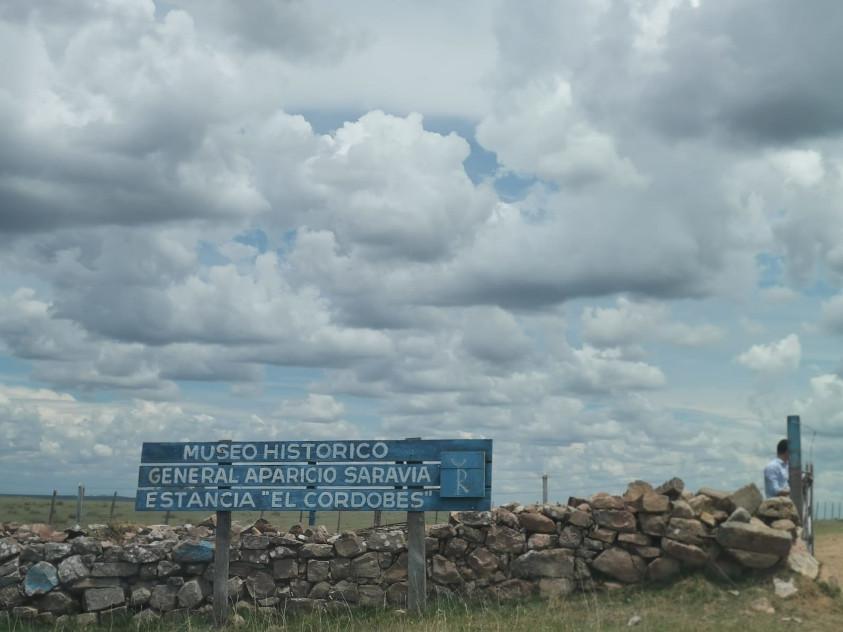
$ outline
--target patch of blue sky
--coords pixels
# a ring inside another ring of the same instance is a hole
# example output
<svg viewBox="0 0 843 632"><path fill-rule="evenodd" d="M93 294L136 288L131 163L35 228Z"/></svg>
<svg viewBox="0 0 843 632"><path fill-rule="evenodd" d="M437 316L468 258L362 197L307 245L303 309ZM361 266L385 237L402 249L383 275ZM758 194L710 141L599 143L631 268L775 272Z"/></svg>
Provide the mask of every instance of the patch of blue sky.
<svg viewBox="0 0 843 632"><path fill-rule="evenodd" d="M202 240L197 244L197 253L200 264L207 267L225 265L229 263L228 259L220 253L215 244Z"/></svg>
<svg viewBox="0 0 843 632"><path fill-rule="evenodd" d="M255 228L243 232L234 237L233 241L256 248L260 253L264 253L267 251L269 243L269 238L266 232L259 228Z"/></svg>

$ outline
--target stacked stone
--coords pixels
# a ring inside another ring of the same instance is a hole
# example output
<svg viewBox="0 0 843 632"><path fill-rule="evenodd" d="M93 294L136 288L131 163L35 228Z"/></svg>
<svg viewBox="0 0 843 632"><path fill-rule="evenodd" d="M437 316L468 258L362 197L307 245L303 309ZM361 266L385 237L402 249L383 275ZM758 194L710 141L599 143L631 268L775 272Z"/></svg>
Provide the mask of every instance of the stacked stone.
<svg viewBox="0 0 843 632"><path fill-rule="evenodd" d="M673 479L656 488L640 480L630 484L624 495L597 494L589 498L572 498L564 505L505 505L488 512L454 512L447 523L428 526L426 541L428 584L432 597L456 596L504 601L538 594L548 598L619 583L667 582L685 570L702 570L732 577L752 569L769 569L788 561L792 570L816 577L816 560L793 543L799 528L795 508L787 498L763 500L754 484L729 493L704 488L693 494L685 490L681 479ZM35 620L52 625L74 619L78 625L130 614L139 622L178 617L189 611L211 611L213 572L213 519L194 527L139 527L118 537L114 534L92 537L79 531L55 532L43 525L17 526L3 525L0 531L0 616ZM261 520L245 530L236 526L230 557L229 599L238 609L304 611L348 606L401 607L406 603L408 554L403 530L374 531L365 535L349 532L331 536L323 527L307 530L298 525L283 534Z"/></svg>

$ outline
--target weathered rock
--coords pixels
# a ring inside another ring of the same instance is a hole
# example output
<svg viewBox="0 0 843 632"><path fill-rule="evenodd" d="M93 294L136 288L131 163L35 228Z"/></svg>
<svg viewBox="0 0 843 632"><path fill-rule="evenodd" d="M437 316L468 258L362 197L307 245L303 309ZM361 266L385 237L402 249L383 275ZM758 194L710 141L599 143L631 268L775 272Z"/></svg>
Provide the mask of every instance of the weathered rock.
<svg viewBox="0 0 843 632"><path fill-rule="evenodd" d="M520 579L509 579L493 586L489 587L487 593L491 599L501 602L517 601L529 596L533 591L533 584L527 581Z"/></svg>
<svg viewBox="0 0 843 632"><path fill-rule="evenodd" d="M0 587L19 583L21 575L20 572L20 558L14 557L6 561L7 562L0 563Z"/></svg>
<svg viewBox="0 0 843 632"><path fill-rule="evenodd" d="M811 580L816 580L819 575L819 562L809 552L804 542L801 539L794 542L789 553L787 560L787 565L790 570L803 576Z"/></svg>
<svg viewBox="0 0 843 632"><path fill-rule="evenodd" d="M354 532L343 532L333 543L334 548L339 556L349 558L355 557L362 554L366 551L366 545L363 539Z"/></svg>
<svg viewBox="0 0 843 632"><path fill-rule="evenodd" d="M526 579L547 577L552 578L565 577L574 578L574 560L573 551L566 549L552 549L540 551L530 551L514 559L510 566L511 573L514 577Z"/></svg>
<svg viewBox="0 0 843 632"><path fill-rule="evenodd" d="M341 601L349 603L357 603L359 600L359 590L357 584L350 582L347 580L342 580L333 586L329 594L329 598L335 601Z"/></svg>
<svg viewBox="0 0 843 632"><path fill-rule="evenodd" d="M743 507L738 507L731 513L726 522L750 523L752 518L751 514Z"/></svg>
<svg viewBox="0 0 843 632"><path fill-rule="evenodd" d="M264 571L259 571L246 578L244 584L247 591L253 599L262 599L272 596L275 592L275 585L273 576L269 573Z"/></svg>
<svg viewBox="0 0 843 632"><path fill-rule="evenodd" d="M643 495L640 500L640 507L642 511L650 513L664 513L670 511L670 499L667 495L655 493L651 491Z"/></svg>
<svg viewBox="0 0 843 632"><path fill-rule="evenodd" d="M593 567L597 570L613 578L626 583L634 583L640 581L643 577L646 570L646 566L642 559L632 555L625 549L618 547L612 547L601 553L593 562Z"/></svg>
<svg viewBox="0 0 843 632"><path fill-rule="evenodd" d="M91 568L90 575L93 577L130 577L138 574L139 566L135 564L124 562L95 562Z"/></svg>
<svg viewBox="0 0 843 632"><path fill-rule="evenodd" d="M554 534L534 533L529 536L527 543L527 549L540 549L553 548L558 545L558 536Z"/></svg>
<svg viewBox="0 0 843 632"><path fill-rule="evenodd" d="M66 557L71 554L71 545L67 543L47 542L44 546L44 560L51 562L56 562Z"/></svg>
<svg viewBox="0 0 843 632"><path fill-rule="evenodd" d="M521 526L527 531L533 533L537 533L552 534L556 533L556 523L550 518L540 513L524 512L518 515L518 519Z"/></svg>
<svg viewBox="0 0 843 632"><path fill-rule="evenodd" d="M797 594L798 590L791 579L786 581L779 578L774 578L773 580L775 596L781 599L787 599Z"/></svg>
<svg viewBox="0 0 843 632"><path fill-rule="evenodd" d="M675 500L681 497L681 495L684 490L684 482L678 478L672 478L655 489L656 494L663 494L667 496L672 500Z"/></svg>
<svg viewBox="0 0 843 632"><path fill-rule="evenodd" d="M116 587L110 587L106 588L95 588L84 591L84 609L89 612L98 611L121 605L125 602L125 596L122 588Z"/></svg>
<svg viewBox="0 0 843 632"><path fill-rule="evenodd" d="M452 512L450 515L451 522L465 525L471 527L486 527L492 525L492 515L490 511L463 511L459 512Z"/></svg>
<svg viewBox="0 0 843 632"><path fill-rule="evenodd" d="M487 534L485 543L487 548L497 553L519 553L523 551L525 547L526 541L524 534L508 527L497 525L493 525L489 530Z"/></svg>
<svg viewBox="0 0 843 632"><path fill-rule="evenodd" d="M461 583L463 580L454 562L443 556L439 555L434 555L431 564L431 580L444 584L454 584Z"/></svg>
<svg viewBox="0 0 843 632"><path fill-rule="evenodd" d="M13 557L19 556L21 552L21 548L17 541L11 538L2 538L0 541L0 562L3 562Z"/></svg>
<svg viewBox="0 0 843 632"><path fill-rule="evenodd" d="M59 580L57 570L53 565L48 562L38 562L28 569L25 576L23 584L23 590L24 594L31 597L48 593L59 585Z"/></svg>
<svg viewBox="0 0 843 632"><path fill-rule="evenodd" d="M381 570L377 554L373 552L369 552L358 557L352 560L351 572L353 577L358 578L376 578L380 576Z"/></svg>
<svg viewBox="0 0 843 632"><path fill-rule="evenodd" d="M767 569L773 567L779 562L781 558L775 554L771 554L741 550L742 549L726 548L727 552L744 567L756 569Z"/></svg>
<svg viewBox="0 0 843 632"><path fill-rule="evenodd" d="M136 608L146 605L149 601L151 597L151 590L143 585L132 589L129 600L130 605Z"/></svg>
<svg viewBox="0 0 843 632"><path fill-rule="evenodd" d="M566 523L571 512L569 507L559 504L553 504L551 505L543 505L541 508L542 513L549 518L557 522Z"/></svg>
<svg viewBox="0 0 843 632"><path fill-rule="evenodd" d="M242 549L257 550L261 550L269 548L270 544L270 540L269 536L262 534L242 534L240 538L240 544Z"/></svg>
<svg viewBox="0 0 843 632"><path fill-rule="evenodd" d="M591 513L577 509L570 514L568 518L569 524L583 529L591 527L593 523L593 521Z"/></svg>
<svg viewBox="0 0 843 632"><path fill-rule="evenodd" d="M4 608L8 609L21 604L25 601L25 597L20 590L18 585L13 584L6 586L0 587L0 608Z"/></svg>
<svg viewBox="0 0 843 632"><path fill-rule="evenodd" d="M59 590L53 590L36 601L38 610L42 612L46 611L58 615L78 612L79 608L77 602L66 593Z"/></svg>
<svg viewBox="0 0 843 632"><path fill-rule="evenodd" d="M160 612L167 612L175 609L177 601L177 589L166 584L159 584L154 587L150 596L149 605L156 610Z"/></svg>
<svg viewBox="0 0 843 632"><path fill-rule="evenodd" d="M638 513L638 519L643 533L659 537L664 535L667 527L668 517L664 514L660 514Z"/></svg>
<svg viewBox="0 0 843 632"><path fill-rule="evenodd" d="M655 582L667 582L680 574L680 565L678 560L670 557L658 557L648 564L646 575L648 580Z"/></svg>
<svg viewBox="0 0 843 632"><path fill-rule="evenodd" d="M172 556L173 561L178 562L198 563L203 562L211 562L214 558L214 543L202 540L200 541L185 541L181 542L173 549Z"/></svg>
<svg viewBox="0 0 843 632"><path fill-rule="evenodd" d="M538 587L539 593L543 598L550 599L558 598L567 596L573 593L576 587L575 580L568 578L541 578L538 583Z"/></svg>
<svg viewBox="0 0 843 632"><path fill-rule="evenodd" d="M746 551L770 554L780 557L786 556L790 550L791 540L789 534L760 525L750 523L726 522L719 526L716 532L717 542L726 548L740 549Z"/></svg>
<svg viewBox="0 0 843 632"><path fill-rule="evenodd" d="M630 504L635 504L639 502L645 494L653 492L652 486L647 482L638 480L630 483L629 484L626 491L623 496L625 501Z"/></svg>
<svg viewBox="0 0 843 632"><path fill-rule="evenodd" d="M682 499L674 500L672 504L671 516L676 518L691 519L695 519L695 512L688 503L688 502Z"/></svg>
<svg viewBox="0 0 843 632"><path fill-rule="evenodd" d="M438 523L440 524L429 525L426 530L427 536L438 539L446 539L456 536L456 531L454 526L448 523Z"/></svg>
<svg viewBox="0 0 843 632"><path fill-rule="evenodd" d="M701 567L705 565L708 559L708 555L704 549L694 545L682 543L665 537L662 541L662 548L666 554L682 562L690 567Z"/></svg>
<svg viewBox="0 0 843 632"><path fill-rule="evenodd" d="M467 559L468 566L476 573L478 577L485 577L490 575L498 569L499 565L497 557L487 549L481 547L474 550Z"/></svg>
<svg viewBox="0 0 843 632"><path fill-rule="evenodd" d="M573 525L568 525L563 527L558 537L558 543L560 547L576 549L582 543L583 537L582 531Z"/></svg>
<svg viewBox="0 0 843 632"><path fill-rule="evenodd" d="M408 587L406 582L397 582L390 585L386 590L386 595L387 603L397 607L406 607Z"/></svg>
<svg viewBox="0 0 843 632"><path fill-rule="evenodd" d="M176 574L181 571L181 565L169 560L160 560L156 566L156 576L161 577L168 577Z"/></svg>
<svg viewBox="0 0 843 632"><path fill-rule="evenodd" d="M795 523L788 519L778 519L773 521L770 525L771 528L782 531L785 531L791 534L791 536L795 535L797 527Z"/></svg>
<svg viewBox="0 0 843 632"><path fill-rule="evenodd" d="M793 502L790 498L784 497L773 497L762 502L755 513L759 517L770 521L784 519L789 520L795 524L800 524L799 514Z"/></svg>
<svg viewBox="0 0 843 632"><path fill-rule="evenodd" d="M366 607L383 607L385 604L385 593L383 589L376 585L362 585L358 587L359 599L358 601L359 605Z"/></svg>
<svg viewBox="0 0 843 632"><path fill-rule="evenodd" d="M102 545L100 541L91 537L83 536L75 538L71 541L71 550L73 554L80 555L93 555L97 556L103 553Z"/></svg>
<svg viewBox="0 0 843 632"><path fill-rule="evenodd" d="M289 579L298 575L298 563L295 559L286 558L280 559L272 561L272 572L274 577L278 579Z"/></svg>
<svg viewBox="0 0 843 632"><path fill-rule="evenodd" d="M672 517L665 532L665 537L688 544L701 545L704 539L708 534L702 523L697 520Z"/></svg>
<svg viewBox="0 0 843 632"><path fill-rule="evenodd" d="M307 566L307 580L314 583L328 580L330 572L330 561L326 560L314 560L316 559L308 561Z"/></svg>
<svg viewBox="0 0 843 632"><path fill-rule="evenodd" d="M622 533L618 534L617 539L619 543L632 544L642 546L650 546L652 542L652 538L645 534L636 532L634 533Z"/></svg>
<svg viewBox="0 0 843 632"><path fill-rule="evenodd" d="M397 552L405 548L406 545L404 531L379 531L369 535L367 543L369 550L383 552ZM478 512L481 513L489 513L487 512Z"/></svg>
<svg viewBox="0 0 843 632"><path fill-rule="evenodd" d="M628 511L604 510L596 510L592 514L596 523L601 526L617 531L628 532L634 532L636 529L636 519L634 514Z"/></svg>
<svg viewBox="0 0 843 632"><path fill-rule="evenodd" d="M520 528L520 524L516 515L505 508L499 507L492 510L493 519L493 523L511 528L516 530Z"/></svg>
<svg viewBox="0 0 843 632"><path fill-rule="evenodd" d="M447 541L444 551L445 556L451 559L457 559L462 557L467 552L469 545L467 541L460 537L456 537Z"/></svg>
<svg viewBox="0 0 843 632"><path fill-rule="evenodd" d="M594 494L590 500L591 507L596 510L625 510L625 502L623 498L619 496L614 496L604 493Z"/></svg>
<svg viewBox="0 0 843 632"><path fill-rule="evenodd" d="M190 609L194 608L204 601L204 593L202 585L198 580L191 580L184 583L177 593L177 600L179 607Z"/></svg>
<svg viewBox="0 0 843 632"><path fill-rule="evenodd" d="M630 547L634 553L646 560L650 560L661 556L661 549L657 547L653 546L640 546L634 545Z"/></svg>
<svg viewBox="0 0 843 632"><path fill-rule="evenodd" d="M330 559L333 555L334 548L333 545L328 544L308 543L301 547L298 554L301 559Z"/></svg>
<svg viewBox="0 0 843 632"><path fill-rule="evenodd" d="M750 483L729 495L728 500L733 510L739 507L744 507L752 516L756 513L763 501L763 497L757 487L754 483Z"/></svg>

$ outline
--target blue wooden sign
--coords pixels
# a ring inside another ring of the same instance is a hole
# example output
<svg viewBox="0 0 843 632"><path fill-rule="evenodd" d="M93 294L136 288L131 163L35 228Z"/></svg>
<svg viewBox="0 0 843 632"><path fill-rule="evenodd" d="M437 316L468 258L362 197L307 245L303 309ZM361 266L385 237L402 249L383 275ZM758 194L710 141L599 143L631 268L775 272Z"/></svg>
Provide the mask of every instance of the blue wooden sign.
<svg viewBox="0 0 843 632"><path fill-rule="evenodd" d="M491 508L492 441L471 439L445 440L336 441L143 443L136 501L137 511L260 511L389 510L393 511L484 510Z"/></svg>

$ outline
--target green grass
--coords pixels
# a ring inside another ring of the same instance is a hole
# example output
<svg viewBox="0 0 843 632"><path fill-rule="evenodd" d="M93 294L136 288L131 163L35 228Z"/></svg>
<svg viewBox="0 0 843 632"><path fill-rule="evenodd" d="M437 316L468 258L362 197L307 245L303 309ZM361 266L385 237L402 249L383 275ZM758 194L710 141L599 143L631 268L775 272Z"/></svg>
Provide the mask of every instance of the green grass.
<svg viewBox="0 0 843 632"><path fill-rule="evenodd" d="M830 534L843 534L843 520L825 520L815 523L815 535L819 537Z"/></svg>
<svg viewBox="0 0 843 632"><path fill-rule="evenodd" d="M781 630L837 630L843 614L843 600L824 595L815 584L801 581L799 595L787 601L777 600L772 594L771 580L725 587L697 576L687 578L666 589L632 587L605 593L577 594L564 599L550 602L535 600L517 604L485 604L456 601L431 605L423 617L415 618L399 610L342 610L336 613L284 617L280 612L267 615L250 614L240 632L255 632L288 630L292 632L404 632L489 632L547 632L625 630L633 615L642 618L636 630L676 632L709 630L751 632L769 632ZM213 629L206 619L193 617L188 620L161 622L147 629L157 632L205 632ZM752 610L752 602L765 596L775 608L775 614L766 614ZM23 632L46 629L32 624L18 622L6 624L6 629ZM98 626L117 632L135 630L131 622ZM795 616L801 623L793 622Z"/></svg>
<svg viewBox="0 0 843 632"><path fill-rule="evenodd" d="M111 499L86 498L83 505L82 525L115 523L124 524L164 524L166 517L165 512L135 512L133 501L117 499L113 518L111 514ZM0 522L17 522L22 523L47 522L49 516L50 496L0 496ZM340 530L362 529L373 525L373 512L317 512L317 524L326 526L330 532L337 530L338 518ZM58 529L75 525L76 497L57 497L53 523ZM285 530L300 521L300 511L288 512L265 512L264 518L276 526ZM169 525L195 524L207 517L208 513L196 512L173 512L169 519ZM236 512L233 517L234 521L244 525L250 524L259 518L261 512ZM382 512L382 524L406 522L406 512ZM448 521L448 512L430 512L425 516L428 523ZM301 519L305 525L308 519L307 511L302 513Z"/></svg>

